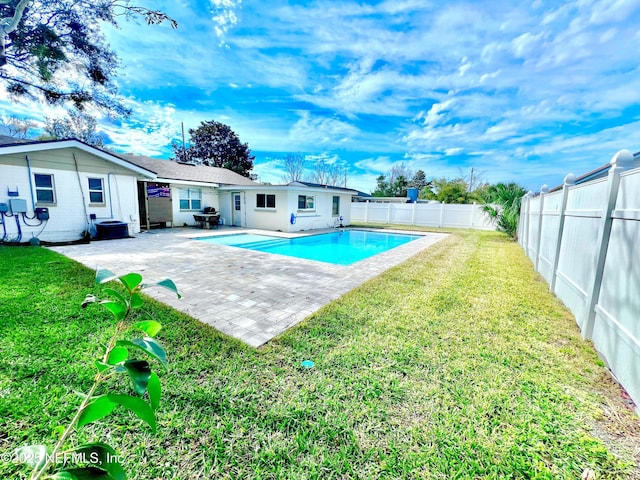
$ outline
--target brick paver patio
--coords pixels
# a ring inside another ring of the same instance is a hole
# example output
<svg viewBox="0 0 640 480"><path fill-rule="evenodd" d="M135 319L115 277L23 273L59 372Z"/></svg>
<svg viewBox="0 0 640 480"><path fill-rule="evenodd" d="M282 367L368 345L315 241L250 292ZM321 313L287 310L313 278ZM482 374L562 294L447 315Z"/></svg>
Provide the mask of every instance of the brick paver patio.
<svg viewBox="0 0 640 480"><path fill-rule="evenodd" d="M201 242L193 239L198 236L237 233L255 233L290 237L295 235L235 228L212 232L192 229L167 229L138 234L133 238L93 242L89 244L53 247L52 249L94 269L98 266L120 274L139 271L149 283L168 277L176 283L182 296L179 300L163 289L147 289L145 293L213 327L254 347L259 347L323 306L359 285L442 239L447 234L427 233L422 238L371 258L346 266L337 265Z"/></svg>

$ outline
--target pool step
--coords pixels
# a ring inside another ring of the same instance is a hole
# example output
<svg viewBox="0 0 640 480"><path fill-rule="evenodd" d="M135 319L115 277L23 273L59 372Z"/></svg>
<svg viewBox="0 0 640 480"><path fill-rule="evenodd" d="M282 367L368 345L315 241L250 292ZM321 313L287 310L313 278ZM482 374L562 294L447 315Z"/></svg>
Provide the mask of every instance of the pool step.
<svg viewBox="0 0 640 480"><path fill-rule="evenodd" d="M288 239L277 239L270 241L260 241L241 243L236 244L231 246L235 246L243 248L260 250L267 249L274 247L280 246L288 243Z"/></svg>

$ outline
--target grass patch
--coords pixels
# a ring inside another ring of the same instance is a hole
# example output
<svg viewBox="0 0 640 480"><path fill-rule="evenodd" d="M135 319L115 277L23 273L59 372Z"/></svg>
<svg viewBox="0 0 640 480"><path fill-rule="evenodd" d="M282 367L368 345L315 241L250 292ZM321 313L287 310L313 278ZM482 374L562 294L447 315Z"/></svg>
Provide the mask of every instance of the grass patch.
<svg viewBox="0 0 640 480"><path fill-rule="evenodd" d="M589 467L601 478L630 478L635 473L630 451L600 439L594 432L607 429L602 398L616 411L618 427L638 422L632 413L615 403L618 392L589 344L581 340L574 320L539 280L518 245L497 233L459 232L338 299L260 350L255 350L153 300L148 301L141 316L159 320L166 328L158 335L170 357L170 372L161 375L164 391L156 436L132 428L129 417L89 426L84 435L105 437L125 455L125 467L131 478L343 479L348 478L577 478ZM79 310L86 293L96 292L91 271L44 248L0 248L0 319L0 453L28 443L50 442L53 428L68 421L80 399L72 392L86 390L92 379L92 361L110 332L108 317L98 309ZM12 464L1 463L1 478L20 478L25 472ZM304 358L316 362L312 371L299 367Z"/></svg>

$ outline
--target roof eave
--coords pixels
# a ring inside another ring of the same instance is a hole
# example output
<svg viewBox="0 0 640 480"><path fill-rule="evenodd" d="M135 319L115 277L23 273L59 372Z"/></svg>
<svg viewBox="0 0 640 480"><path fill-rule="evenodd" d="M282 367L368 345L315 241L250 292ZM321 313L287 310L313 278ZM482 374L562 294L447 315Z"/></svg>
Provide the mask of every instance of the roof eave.
<svg viewBox="0 0 640 480"><path fill-rule="evenodd" d="M106 161L110 162L148 178L156 179L156 174L150 171L125 160L118 156L76 140L62 140L58 141L50 141L39 143L28 143L20 144L0 145L0 155L22 153L36 152L67 148L76 148L87 153L94 155Z"/></svg>
<svg viewBox="0 0 640 480"><path fill-rule="evenodd" d="M341 187L337 188L329 187L309 187L305 185L277 185L258 184L254 185L221 185L220 189L224 191L241 189L254 190L265 190L298 191L302 190L316 192L325 192L329 191L349 195L357 195L357 191L343 188Z"/></svg>

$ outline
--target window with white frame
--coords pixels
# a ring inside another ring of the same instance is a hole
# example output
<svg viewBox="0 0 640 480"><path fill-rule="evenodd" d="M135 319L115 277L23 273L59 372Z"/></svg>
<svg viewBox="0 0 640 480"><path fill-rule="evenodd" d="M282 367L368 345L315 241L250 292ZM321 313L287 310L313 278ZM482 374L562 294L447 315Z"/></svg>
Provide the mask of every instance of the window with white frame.
<svg viewBox="0 0 640 480"><path fill-rule="evenodd" d="M276 208L276 194L257 194L256 199L256 208Z"/></svg>
<svg viewBox="0 0 640 480"><path fill-rule="evenodd" d="M36 191L36 198L38 204L54 204L56 200L54 181L53 175L49 174L40 174L36 173L34 176L34 180Z"/></svg>
<svg viewBox="0 0 640 480"><path fill-rule="evenodd" d="M200 210L202 205L201 198L201 190L192 188L184 188L180 190L180 196L179 198L180 210Z"/></svg>
<svg viewBox="0 0 640 480"><path fill-rule="evenodd" d="M338 196L333 196L332 199L332 216L339 216L340 214L340 197Z"/></svg>
<svg viewBox="0 0 640 480"><path fill-rule="evenodd" d="M298 210L314 210L315 208L315 197L313 196L299 195L298 198Z"/></svg>
<svg viewBox="0 0 640 480"><path fill-rule="evenodd" d="M90 204L105 204L104 187L104 182L102 178L88 178L89 198Z"/></svg>

